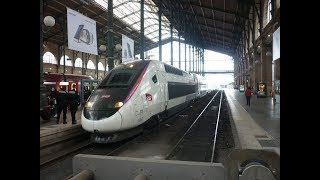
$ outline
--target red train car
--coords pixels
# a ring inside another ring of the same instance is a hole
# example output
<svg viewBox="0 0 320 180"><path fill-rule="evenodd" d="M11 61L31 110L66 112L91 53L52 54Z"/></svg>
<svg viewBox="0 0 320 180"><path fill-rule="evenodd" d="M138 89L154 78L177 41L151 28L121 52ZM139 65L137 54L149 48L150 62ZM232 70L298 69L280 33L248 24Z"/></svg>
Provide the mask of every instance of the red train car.
<svg viewBox="0 0 320 180"><path fill-rule="evenodd" d="M44 84L47 88L49 92L53 86L57 90L63 86L66 86L66 90L67 92L72 89L72 85L75 84L76 84L76 88L79 92L81 91L80 86L81 88L81 80L84 79L92 80L94 79L90 76L82 75L69 74L57 73L44 73Z"/></svg>
<svg viewBox="0 0 320 180"><path fill-rule="evenodd" d="M69 74L57 73L44 73L44 84L47 90L47 95L45 96L49 96L52 87L53 87L58 91L61 87L65 86L67 92L72 89L73 84L75 84L78 92L81 92L81 80L83 79L92 80L94 79L90 76L82 75ZM43 120L49 120L52 116L53 115L55 110L51 110L53 109L49 104L49 100L48 98L48 103L42 108L40 108L40 115Z"/></svg>

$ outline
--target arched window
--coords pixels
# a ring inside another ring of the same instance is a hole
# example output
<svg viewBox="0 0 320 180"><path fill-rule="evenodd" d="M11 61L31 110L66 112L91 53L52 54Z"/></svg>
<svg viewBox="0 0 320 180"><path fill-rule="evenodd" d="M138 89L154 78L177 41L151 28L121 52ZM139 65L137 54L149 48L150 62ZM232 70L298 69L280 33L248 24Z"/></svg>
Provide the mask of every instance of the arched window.
<svg viewBox="0 0 320 180"><path fill-rule="evenodd" d="M77 58L75 61L75 67L79 67L82 68L82 62L81 58Z"/></svg>
<svg viewBox="0 0 320 180"><path fill-rule="evenodd" d="M72 62L70 58L66 55L65 56L66 66L72 66ZM60 60L60 65L64 65L64 57L62 56Z"/></svg>
<svg viewBox="0 0 320 180"><path fill-rule="evenodd" d="M46 52L43 56L43 61L44 63L57 64L57 62L54 56L51 52Z"/></svg>
<svg viewBox="0 0 320 180"><path fill-rule="evenodd" d="M104 71L104 67L102 63L100 61L98 64L98 70L100 70Z"/></svg>
<svg viewBox="0 0 320 180"><path fill-rule="evenodd" d="M87 69L95 69L95 66L93 62L91 61L93 60L89 60L87 64Z"/></svg>

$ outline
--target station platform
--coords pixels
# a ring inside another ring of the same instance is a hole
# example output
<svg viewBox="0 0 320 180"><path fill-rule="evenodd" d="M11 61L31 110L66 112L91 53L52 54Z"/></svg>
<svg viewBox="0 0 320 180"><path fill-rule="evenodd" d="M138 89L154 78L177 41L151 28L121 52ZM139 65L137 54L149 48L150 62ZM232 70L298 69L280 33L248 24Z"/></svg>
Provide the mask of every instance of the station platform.
<svg viewBox="0 0 320 180"><path fill-rule="evenodd" d="M280 155L280 102L274 102L272 97L261 98L257 98L256 94L251 96L251 106L246 105L246 98L244 92L240 92L234 89L224 89L226 95L230 110L230 117L232 117L232 123L234 132L232 133L236 136L236 146L241 149L273 149L276 153Z"/></svg>
<svg viewBox="0 0 320 180"><path fill-rule="evenodd" d="M232 116L233 122L232 120L236 132L234 132L238 137L240 147L249 149L252 148L271 148L280 149L280 102L278 101L274 102L271 97L261 98L257 98L256 94L251 96L251 106L246 106L246 99L244 93L234 89L224 89L231 112L230 116ZM81 129L81 116L82 108L79 108L76 114L76 118L77 124L72 124L70 111L67 112L67 124L62 124L62 116L60 119L60 124L56 124L56 118L52 118L46 122L40 118L40 137L65 131L76 128L77 129Z"/></svg>
<svg viewBox="0 0 320 180"><path fill-rule="evenodd" d="M42 120L40 116L40 141L42 141L42 139L46 139L45 137L51 136L55 134L57 134L56 135L65 131L68 131L72 129L81 129L81 114L82 110L83 109L79 108L76 114L76 119L77 123L76 124L72 124L71 115L70 111L67 112L67 120L66 118L67 124L63 124L62 113L61 114L60 120L59 124L56 124L56 118L53 117L49 120Z"/></svg>

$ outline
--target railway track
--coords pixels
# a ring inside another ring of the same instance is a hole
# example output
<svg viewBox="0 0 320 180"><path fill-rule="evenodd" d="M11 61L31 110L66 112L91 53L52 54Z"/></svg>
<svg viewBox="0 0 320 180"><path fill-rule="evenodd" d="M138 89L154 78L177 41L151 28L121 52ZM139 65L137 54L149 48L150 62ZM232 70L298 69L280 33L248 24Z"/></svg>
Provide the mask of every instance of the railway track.
<svg viewBox="0 0 320 180"><path fill-rule="evenodd" d="M142 158L149 158L166 159L169 151L177 144L180 139L195 121L204 108L210 101L213 94L210 94L197 101L189 107L168 119L160 123L160 124L143 135L138 137L127 144L108 154L110 156L120 156Z"/></svg>
<svg viewBox="0 0 320 180"><path fill-rule="evenodd" d="M218 117L212 113L219 110L219 106L216 99L220 98L221 99L219 94L214 92L205 96L178 113L172 116L149 129L145 130L140 134L126 140L120 142L107 144L91 144L90 140L90 133L81 137L76 138L75 135L60 142L52 143L54 144L44 146L42 150L44 153L44 148L47 148L55 146L62 147L68 146L71 147L64 150L69 152L62 152L54 154L55 157L46 159L41 166L45 166L79 153L84 154L131 157L144 158L167 159L199 161L210 161L212 152L213 142L215 131L215 122L208 120ZM211 130L205 133L198 130L206 128L207 127ZM199 156L194 156L196 151ZM50 154L50 150L45 153ZM215 100L212 100L214 95ZM211 100L211 105L209 105Z"/></svg>
<svg viewBox="0 0 320 180"><path fill-rule="evenodd" d="M91 143L89 140L90 134L82 130L81 126L79 125L78 125L74 127L67 130L48 133L41 136L40 139L40 170L50 165L55 163L57 161L80 149L90 145Z"/></svg>
<svg viewBox="0 0 320 180"><path fill-rule="evenodd" d="M219 125L219 121L221 105L222 95L222 91L215 94L203 109L201 112L179 140L167 154L165 159L170 160L181 160L192 161L213 162L216 140L217 134L217 130Z"/></svg>

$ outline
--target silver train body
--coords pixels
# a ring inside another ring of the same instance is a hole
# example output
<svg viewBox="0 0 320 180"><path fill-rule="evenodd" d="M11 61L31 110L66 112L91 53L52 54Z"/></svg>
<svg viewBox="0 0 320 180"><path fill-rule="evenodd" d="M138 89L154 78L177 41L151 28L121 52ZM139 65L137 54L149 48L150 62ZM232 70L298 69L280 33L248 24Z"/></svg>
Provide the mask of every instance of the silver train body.
<svg viewBox="0 0 320 180"><path fill-rule="evenodd" d="M204 96L207 91L205 81L199 75L191 74L159 61L151 60L144 61L134 61L123 63L111 70L108 74L100 83L96 89L89 98L82 112L81 119L81 123L84 130L93 133L93 141L100 143L105 143L119 141L129 137L142 130L146 124L156 117L169 116L186 107L197 98Z"/></svg>

